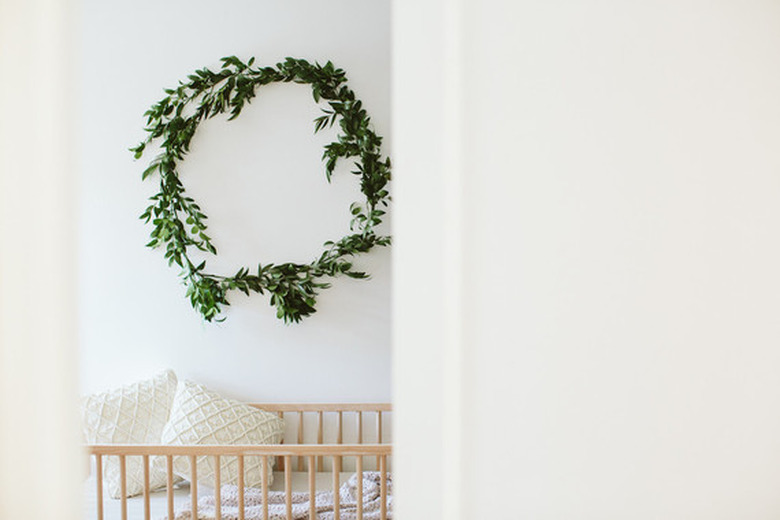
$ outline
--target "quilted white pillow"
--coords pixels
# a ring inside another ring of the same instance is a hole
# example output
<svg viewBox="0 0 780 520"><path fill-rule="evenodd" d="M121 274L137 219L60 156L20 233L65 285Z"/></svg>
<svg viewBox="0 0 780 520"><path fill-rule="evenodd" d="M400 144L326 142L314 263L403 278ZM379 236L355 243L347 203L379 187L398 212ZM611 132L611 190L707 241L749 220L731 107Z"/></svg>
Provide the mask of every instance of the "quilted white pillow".
<svg viewBox="0 0 780 520"><path fill-rule="evenodd" d="M279 444L283 438L284 422L275 414L261 410L233 400L224 398L200 385L184 380L179 386L174 399L168 424L164 428L161 439L162 443L175 445L208 444L224 445L243 444ZM248 456L244 458L245 470L245 486L256 487L261 485L262 471L262 458L258 456ZM213 456L202 456L197 458L197 478L200 483L207 486L213 486L215 464ZM220 457L221 484L237 484L238 464L236 457ZM174 457L174 472L182 478L191 479L189 457ZM274 457L270 457L268 471L269 485L272 481Z"/></svg>
<svg viewBox="0 0 780 520"><path fill-rule="evenodd" d="M82 402L83 431L86 442L92 444L159 444L164 425L167 423L177 384L177 379L173 371L168 370L151 379L87 397ZM127 477L127 496L133 496L143 492L143 463L141 457L126 457ZM120 499L120 474L118 457L104 457L104 483L111 497ZM152 464L150 470L150 483L152 490L166 486L166 477L165 468Z"/></svg>

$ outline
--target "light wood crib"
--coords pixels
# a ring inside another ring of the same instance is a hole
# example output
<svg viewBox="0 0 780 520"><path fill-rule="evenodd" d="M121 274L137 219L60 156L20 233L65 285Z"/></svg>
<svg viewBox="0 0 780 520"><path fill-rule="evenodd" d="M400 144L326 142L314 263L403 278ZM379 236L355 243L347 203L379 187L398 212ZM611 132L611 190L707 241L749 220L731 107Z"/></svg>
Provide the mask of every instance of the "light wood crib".
<svg viewBox="0 0 780 520"><path fill-rule="evenodd" d="M284 519L293 520L293 492L306 492L310 498L324 488L333 492L335 506L331 514L334 520L341 520L339 490L346 477L354 472L358 483L362 483L364 471L379 471L379 519L385 520L391 516L388 510L388 473L391 468L392 445L385 442L387 427L386 416L393 411L391 405L383 403L329 404L293 404L249 403L254 407L277 414L286 421L285 442L275 445L187 445L183 446L131 444L86 445L88 454L94 461L94 481L89 484L91 498L87 499L87 520L150 520L154 518L174 519L176 509L184 503L189 505L192 511L198 511L197 457L206 456L214 457L215 470L213 492L215 520L222 520L220 457L237 457L238 465L238 520L245 520L244 456L260 456L262 464L262 520L274 520L269 514L268 492L284 491ZM121 499L105 500L102 468L105 457L119 457ZM128 457L140 457L143 461L144 479L142 496L126 498L126 467ZM150 459L153 455L165 457L167 464L167 488L159 493L150 491ZM174 456L187 456L190 461L190 485L176 488L174 484L173 461ZM356 485L355 511L350 516L363 520L363 485ZM273 457L277 461L273 487L267 482L266 471ZM317 519L314 500L309 500L308 519ZM296 444L288 443L295 438Z"/></svg>

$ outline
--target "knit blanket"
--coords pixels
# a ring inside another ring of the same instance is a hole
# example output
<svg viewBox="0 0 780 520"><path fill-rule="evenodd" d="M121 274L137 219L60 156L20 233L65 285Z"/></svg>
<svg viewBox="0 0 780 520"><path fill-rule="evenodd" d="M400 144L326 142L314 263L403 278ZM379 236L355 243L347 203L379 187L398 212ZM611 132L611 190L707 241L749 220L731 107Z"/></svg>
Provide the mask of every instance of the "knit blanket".
<svg viewBox="0 0 780 520"><path fill-rule="evenodd" d="M364 472L362 485L363 489L363 520L380 520L380 472ZM345 520L357 520L357 474L353 474L339 489L340 503L340 519ZM223 520L238 520L238 487L234 485L221 486L221 511ZM262 520L263 516L262 490L257 488L245 488L245 520ZM333 520L335 504L333 491L315 492L316 520ZM286 492L268 491L269 520L286 520ZM308 492L292 492L292 519L297 520L309 520L310 500ZM215 500L213 496L206 496L198 500L197 520L212 520L216 518ZM392 519L392 480L388 473L387 480L387 519ZM176 512L175 520L194 520L189 504Z"/></svg>

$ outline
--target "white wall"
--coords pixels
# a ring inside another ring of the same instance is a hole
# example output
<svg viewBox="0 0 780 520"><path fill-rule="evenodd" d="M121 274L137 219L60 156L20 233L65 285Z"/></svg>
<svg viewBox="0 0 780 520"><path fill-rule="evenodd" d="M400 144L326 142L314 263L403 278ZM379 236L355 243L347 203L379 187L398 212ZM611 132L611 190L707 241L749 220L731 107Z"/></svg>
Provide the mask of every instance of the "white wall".
<svg viewBox="0 0 780 520"><path fill-rule="evenodd" d="M385 136L385 153L390 153L389 2L356 0L228 1L105 2L85 0L80 30L82 163L79 187L79 322L82 391L90 392L140 378L166 367L239 399L300 401L385 401L390 399L390 250L385 248L360 257L356 264L371 273L371 281L339 279L319 297L316 315L288 327L277 319L265 296L232 295L225 323L204 324L187 302L175 268L168 268L160 252L144 248L150 229L137 219L157 184L139 179L148 158L135 162L127 149L143 138L144 111L180 79L201 66L218 67L220 57L233 54L246 58L256 56L259 64L272 64L286 56L333 62L347 71L350 86L364 102L379 134ZM203 124L181 169L183 184L209 215L210 231L220 255L208 265L215 272L231 274L244 265L256 268L257 262L311 261L327 239L337 239L348 233L349 203L360 198L358 179L343 168L328 186L320 158L323 146L334 134L313 136L312 120L319 112L306 85L272 85L264 88L237 120L227 124L223 118Z"/></svg>
<svg viewBox="0 0 780 520"><path fill-rule="evenodd" d="M395 81L397 239L396 418L398 516L406 518L651 519L771 519L780 516L780 225L780 9L776 2L662 1L658 2L576 1L511 3L491 0L417 3L398 0L394 18L396 79L422 73L415 87ZM437 260L460 241L463 264L457 275L425 279L414 275L413 259L422 253ZM431 218L433 229L416 224L431 208L419 194L424 188L444 215L454 205L462 219ZM433 502L414 483L421 451L432 481ZM457 310L448 307L449 286L463 287ZM425 245L423 236L457 237ZM416 432L426 440L428 450L412 444ZM431 105L421 122L417 99ZM431 146L421 146L416 130L429 135ZM452 335L450 317L465 316ZM415 317L434 308L430 323ZM444 131L447 120L455 120L455 131ZM440 177L420 178L431 167ZM433 56L442 67L426 68Z"/></svg>
<svg viewBox="0 0 780 520"><path fill-rule="evenodd" d="M13 72L13 79L0 82L0 518L52 519L75 520L79 515L81 473L86 469L82 452L75 448L80 437L76 402L75 317L75 285L73 132L71 123L73 114L74 76L72 68L74 23L66 0L0 0L0 70Z"/></svg>

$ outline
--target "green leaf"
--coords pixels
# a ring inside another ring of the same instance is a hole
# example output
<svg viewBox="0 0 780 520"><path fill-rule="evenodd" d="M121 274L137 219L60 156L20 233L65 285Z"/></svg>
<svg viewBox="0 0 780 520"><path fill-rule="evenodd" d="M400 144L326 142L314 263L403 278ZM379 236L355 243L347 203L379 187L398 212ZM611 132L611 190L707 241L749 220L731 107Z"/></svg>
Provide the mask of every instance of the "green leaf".
<svg viewBox="0 0 780 520"><path fill-rule="evenodd" d="M142 180L144 180L155 172L159 167L159 163L153 163L148 167L146 168L142 174Z"/></svg>

